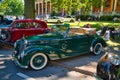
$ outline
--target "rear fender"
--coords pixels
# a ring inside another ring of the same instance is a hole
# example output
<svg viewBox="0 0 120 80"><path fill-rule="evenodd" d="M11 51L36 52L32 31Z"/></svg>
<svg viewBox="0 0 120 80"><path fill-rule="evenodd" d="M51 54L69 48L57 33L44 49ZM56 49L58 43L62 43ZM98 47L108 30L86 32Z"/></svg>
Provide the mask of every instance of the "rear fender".
<svg viewBox="0 0 120 80"><path fill-rule="evenodd" d="M91 52L92 52L94 47L96 43L101 43L103 47L106 47L107 46L106 42L102 39L101 38L97 38L93 40L92 39L91 46Z"/></svg>

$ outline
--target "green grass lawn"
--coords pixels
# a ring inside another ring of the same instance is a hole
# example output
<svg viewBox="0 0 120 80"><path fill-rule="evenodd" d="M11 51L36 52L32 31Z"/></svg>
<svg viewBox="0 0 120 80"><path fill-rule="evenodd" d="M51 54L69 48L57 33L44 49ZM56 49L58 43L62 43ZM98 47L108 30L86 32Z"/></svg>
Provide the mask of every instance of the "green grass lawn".
<svg viewBox="0 0 120 80"><path fill-rule="evenodd" d="M108 27L113 26L114 26L116 30L117 30L117 29L120 24L119 22L115 22L111 21L112 22L108 21L110 22L106 21L81 21L79 25L77 24L80 22L77 21L73 23L71 22L63 22L66 23L70 24L71 27L78 26L82 27L87 24L89 23L91 26L92 27L97 29L95 30L97 30L101 29L102 25L103 24ZM48 26L52 26L53 25L57 23L48 23Z"/></svg>

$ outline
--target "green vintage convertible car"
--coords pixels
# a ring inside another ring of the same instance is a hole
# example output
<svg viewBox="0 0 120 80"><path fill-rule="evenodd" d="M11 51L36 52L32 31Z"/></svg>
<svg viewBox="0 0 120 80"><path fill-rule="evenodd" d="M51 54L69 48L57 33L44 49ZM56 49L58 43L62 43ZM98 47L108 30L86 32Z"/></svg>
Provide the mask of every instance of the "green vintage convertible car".
<svg viewBox="0 0 120 80"><path fill-rule="evenodd" d="M90 33L84 29L80 28L70 28L70 25L68 24L61 24L59 25L55 25L51 28L51 32L46 34L34 35L36 36L23 37L23 38L16 41L14 45L14 53L12 54L13 58L13 61L18 65L23 68L27 68L30 67L35 70L39 70L44 68L50 60L54 60L66 58L75 56L86 53L90 53L91 52L95 54L96 55L100 54L105 46L106 46L106 43L101 37L94 33Z"/></svg>

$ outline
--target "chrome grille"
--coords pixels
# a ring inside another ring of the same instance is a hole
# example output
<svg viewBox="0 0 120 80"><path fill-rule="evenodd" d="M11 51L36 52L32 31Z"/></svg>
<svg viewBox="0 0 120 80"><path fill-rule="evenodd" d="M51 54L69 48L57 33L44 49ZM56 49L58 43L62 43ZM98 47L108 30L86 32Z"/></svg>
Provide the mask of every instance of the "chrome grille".
<svg viewBox="0 0 120 80"><path fill-rule="evenodd" d="M20 44L19 45L19 49L18 47L19 51L18 49L20 55L24 49L24 40L21 40Z"/></svg>

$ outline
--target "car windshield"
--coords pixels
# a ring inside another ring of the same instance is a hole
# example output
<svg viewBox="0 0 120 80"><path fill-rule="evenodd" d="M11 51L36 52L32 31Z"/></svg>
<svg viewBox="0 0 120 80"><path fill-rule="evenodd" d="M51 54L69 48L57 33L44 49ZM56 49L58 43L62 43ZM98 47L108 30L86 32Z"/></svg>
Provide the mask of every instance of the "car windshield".
<svg viewBox="0 0 120 80"><path fill-rule="evenodd" d="M86 30L85 30L81 28L70 28L67 35L70 37L73 36L82 35L86 34Z"/></svg>
<svg viewBox="0 0 120 80"><path fill-rule="evenodd" d="M52 32L54 32L64 35L69 28L69 24L60 24L52 26L52 29L51 27Z"/></svg>

